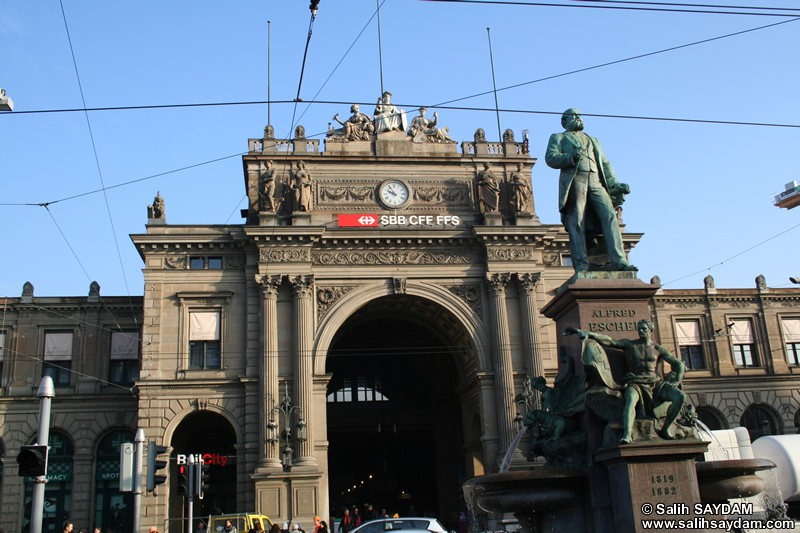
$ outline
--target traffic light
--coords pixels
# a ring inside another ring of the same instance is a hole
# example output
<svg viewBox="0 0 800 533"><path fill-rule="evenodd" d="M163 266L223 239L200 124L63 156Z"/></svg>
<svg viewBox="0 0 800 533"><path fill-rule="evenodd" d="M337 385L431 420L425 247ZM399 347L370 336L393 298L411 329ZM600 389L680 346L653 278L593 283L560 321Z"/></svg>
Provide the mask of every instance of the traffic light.
<svg viewBox="0 0 800 533"><path fill-rule="evenodd" d="M186 464L179 464L178 467L177 490L177 494L180 496L190 496L189 477L189 470L190 466Z"/></svg>
<svg viewBox="0 0 800 533"><path fill-rule="evenodd" d="M196 488L195 493L199 499L203 499L204 493L209 487L209 482L210 476L209 471L210 465L204 463L201 455L198 455L198 461L196 464L196 473L195 477L196 483Z"/></svg>
<svg viewBox="0 0 800 533"><path fill-rule="evenodd" d="M35 444L22 446L16 459L19 466L18 475L34 477L46 475L47 471L47 464L48 446Z"/></svg>
<svg viewBox="0 0 800 533"><path fill-rule="evenodd" d="M149 493L154 490L156 486L165 483L167 479L166 470L163 475L156 473L167 466L167 461L162 460L158 460L157 456L168 452L168 447L157 445L151 440L148 444L147 471L146 476L146 489Z"/></svg>

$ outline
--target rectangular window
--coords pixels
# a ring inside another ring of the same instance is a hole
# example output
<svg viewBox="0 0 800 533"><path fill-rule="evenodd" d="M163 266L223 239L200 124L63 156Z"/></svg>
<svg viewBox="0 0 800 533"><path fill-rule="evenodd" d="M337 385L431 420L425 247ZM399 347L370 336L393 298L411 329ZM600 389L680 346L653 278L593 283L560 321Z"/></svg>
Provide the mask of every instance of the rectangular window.
<svg viewBox="0 0 800 533"><path fill-rule="evenodd" d="M219 369L221 365L220 334L220 321L221 315L219 311L204 311L202 312L190 312L189 317L190 326L189 341L189 369Z"/></svg>
<svg viewBox="0 0 800 533"><path fill-rule="evenodd" d="M220 257L209 257L208 260L208 269L222 269L222 258Z"/></svg>
<svg viewBox="0 0 800 533"><path fill-rule="evenodd" d="M681 358L688 368L694 370L706 368L703 354L699 320L679 320L675 322L675 337L680 348Z"/></svg>
<svg viewBox="0 0 800 533"><path fill-rule="evenodd" d="M70 376L72 356L73 340L73 332L46 332L45 339L44 358L42 376L48 375L52 377L55 385L66 386L70 385Z"/></svg>
<svg viewBox="0 0 800 533"><path fill-rule="evenodd" d="M733 350L735 365L742 367L751 367L758 366L758 361L755 352L755 342L751 320L747 319L741 320L732 320L733 325L731 329L731 336L733 344Z"/></svg>
<svg viewBox="0 0 800 533"><path fill-rule="evenodd" d="M111 337L111 349L109 369L109 382L117 384L131 386L139 376L139 339L138 332L131 331L129 332L112 332Z"/></svg>
<svg viewBox="0 0 800 533"><path fill-rule="evenodd" d="M190 269L204 269L205 267L205 258L201 256L197 257L190 257Z"/></svg>
<svg viewBox="0 0 800 533"><path fill-rule="evenodd" d="M800 319L796 318L792 318L788 319L781 319L781 325L789 364L796 365L800 364Z"/></svg>

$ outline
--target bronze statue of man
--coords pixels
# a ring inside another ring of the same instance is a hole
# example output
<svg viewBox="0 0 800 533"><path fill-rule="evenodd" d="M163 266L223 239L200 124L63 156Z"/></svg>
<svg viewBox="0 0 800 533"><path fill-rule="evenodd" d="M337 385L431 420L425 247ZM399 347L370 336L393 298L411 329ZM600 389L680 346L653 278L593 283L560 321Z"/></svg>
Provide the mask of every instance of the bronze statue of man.
<svg viewBox="0 0 800 533"><path fill-rule="evenodd" d="M588 338L595 340L599 344L621 350L624 354L628 369L624 379L623 435L619 442L629 444L633 439L632 430L638 406L648 416L652 416L654 408L665 402L671 402L662 426L657 431L661 438L672 439L671 428L679 416L685 401L685 393L679 388L685 371L685 364L666 349L652 340L651 335L654 329L653 323L648 320L640 320L636 328L640 339L633 340L625 339L615 340L608 336L569 327L564 330L565 335L577 334L582 341ZM657 374L657 366L661 359L671 366L671 371L663 378Z"/></svg>
<svg viewBox="0 0 800 533"><path fill-rule="evenodd" d="M566 132L551 135L545 157L547 165L555 169L560 169L559 186L559 209L563 223L569 235L572 262L576 272L588 271L590 267L587 249L587 229L594 233L602 233L613 269L617 271L639 270L626 259L612 195L620 196L618 191L629 192L628 185L617 182L615 174L598 141L583 132L584 126L578 109L570 108L563 113L561 122Z"/></svg>

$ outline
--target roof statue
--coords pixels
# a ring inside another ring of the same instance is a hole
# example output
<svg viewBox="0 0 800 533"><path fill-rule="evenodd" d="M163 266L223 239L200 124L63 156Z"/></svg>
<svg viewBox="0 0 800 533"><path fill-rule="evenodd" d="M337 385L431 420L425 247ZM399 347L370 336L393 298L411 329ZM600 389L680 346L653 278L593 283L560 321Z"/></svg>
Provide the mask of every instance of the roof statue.
<svg viewBox="0 0 800 533"><path fill-rule="evenodd" d="M412 137L415 143L433 142L440 143L456 143L448 133L450 128L437 128L438 117L438 113L434 112L433 116L433 120L427 119L425 116L427 108L422 106L419 110L420 115L413 119L408 129L408 135Z"/></svg>
<svg viewBox="0 0 800 533"><path fill-rule="evenodd" d="M344 122L339 117L338 112L332 119L344 127L335 130L331 127L327 133L329 140L342 142L353 141L369 140L369 136L375 131L375 127L372 121L367 115L360 112L360 106L357 104L353 104L350 109L352 116Z"/></svg>
<svg viewBox="0 0 800 533"><path fill-rule="evenodd" d="M374 113L374 124L376 132L399 131L405 131L407 127L407 120L405 111L398 108L391 103L392 92L386 91L378 101Z"/></svg>

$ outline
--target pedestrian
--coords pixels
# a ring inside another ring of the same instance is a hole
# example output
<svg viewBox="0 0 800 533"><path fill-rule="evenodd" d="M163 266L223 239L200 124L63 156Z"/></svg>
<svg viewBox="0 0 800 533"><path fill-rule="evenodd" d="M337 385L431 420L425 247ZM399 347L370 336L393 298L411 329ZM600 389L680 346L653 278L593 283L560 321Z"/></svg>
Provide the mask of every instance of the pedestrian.
<svg viewBox="0 0 800 533"><path fill-rule="evenodd" d="M73 523L69 522L67 522L64 527L64 533L72 533L74 527Z"/></svg>
<svg viewBox="0 0 800 533"><path fill-rule="evenodd" d="M374 508L372 504L367 504L365 513L364 514L364 523L374 520L378 519L378 513Z"/></svg>
<svg viewBox="0 0 800 533"><path fill-rule="evenodd" d="M149 528L149 532L152 533L158 533L158 528L156 526L152 526Z"/></svg>
<svg viewBox="0 0 800 533"><path fill-rule="evenodd" d="M207 533L207 531L204 523L202 521L200 522L199 522L195 531L198 533Z"/></svg>
<svg viewBox="0 0 800 533"><path fill-rule="evenodd" d="M386 519L390 517L385 508L382 508L382 509L379 516L382 519Z"/></svg>
<svg viewBox="0 0 800 533"><path fill-rule="evenodd" d="M344 515L341 521L340 528L340 533L348 533L355 528L352 518L348 509L344 509Z"/></svg>
<svg viewBox="0 0 800 533"><path fill-rule="evenodd" d="M317 533L329 533L328 524L324 521L320 521L320 526L318 530L317 529Z"/></svg>
<svg viewBox="0 0 800 533"><path fill-rule="evenodd" d="M315 525L314 533L319 533L319 530L321 526L320 521L320 517L315 515L313 520Z"/></svg>
<svg viewBox="0 0 800 533"><path fill-rule="evenodd" d="M301 524L297 523L295 523L294 525L293 523L292 532L295 533L304 533L306 532L302 529Z"/></svg>
<svg viewBox="0 0 800 533"><path fill-rule="evenodd" d="M281 527L281 533L289 533L289 526L287 522L284 522Z"/></svg>
<svg viewBox="0 0 800 533"><path fill-rule="evenodd" d="M223 528L223 532L226 533L237 533L237 529L228 518L225 523L225 527Z"/></svg>
<svg viewBox="0 0 800 533"><path fill-rule="evenodd" d="M273 524L271 528L269 533L281 533L281 526L277 524Z"/></svg>
<svg viewBox="0 0 800 533"><path fill-rule="evenodd" d="M360 514L358 507L354 506L353 509L353 519L354 527L358 527L363 524L362 523L362 517Z"/></svg>

